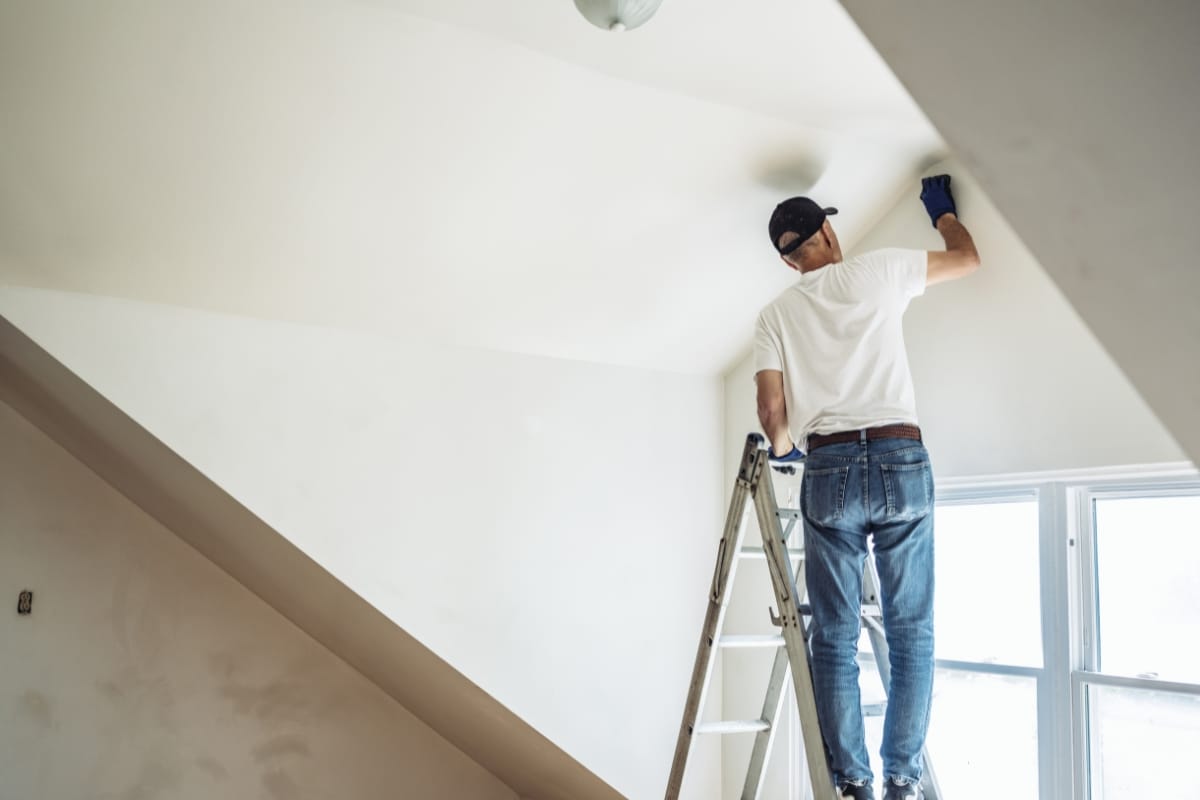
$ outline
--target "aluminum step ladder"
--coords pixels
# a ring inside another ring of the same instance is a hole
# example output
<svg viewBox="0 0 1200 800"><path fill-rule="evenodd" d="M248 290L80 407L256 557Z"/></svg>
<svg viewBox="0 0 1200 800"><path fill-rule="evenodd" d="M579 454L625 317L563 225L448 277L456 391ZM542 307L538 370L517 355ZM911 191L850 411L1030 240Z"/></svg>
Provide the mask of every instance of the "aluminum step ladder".
<svg viewBox="0 0 1200 800"><path fill-rule="evenodd" d="M768 757L781 716L787 678L791 674L813 799L834 800L836 795L819 727L807 645L809 606L804 603L803 549L787 546L790 537L800 520L800 510L777 506L765 442L761 434L748 435L719 545L707 610L665 796L667 800L678 800L694 735L752 733L756 734L741 799L759 800ZM777 649L760 718L752 720L699 723L719 648L765 646ZM779 613L770 612L772 623L781 630L779 635L724 635L724 619L739 559L766 558ZM885 693L890 685L890 665L879 604L878 579L872 558L867 558L864 573L862 619L869 638ZM762 547L743 546L746 505L753 499L762 539ZM922 786L927 800L942 800L927 751ZM782 472L795 473L791 467L775 467ZM881 706L866 713L883 713Z"/></svg>

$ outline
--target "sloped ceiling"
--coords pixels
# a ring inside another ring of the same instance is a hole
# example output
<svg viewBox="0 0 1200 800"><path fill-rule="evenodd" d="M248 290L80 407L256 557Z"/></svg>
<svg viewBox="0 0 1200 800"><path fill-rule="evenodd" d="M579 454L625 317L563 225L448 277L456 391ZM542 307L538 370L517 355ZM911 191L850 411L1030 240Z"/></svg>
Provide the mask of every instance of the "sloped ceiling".
<svg viewBox="0 0 1200 800"><path fill-rule="evenodd" d="M848 7L1063 293L1193 461L1200 462L1200 233L1196 218L1200 208L1200 116L1196 80L1200 72L1200 4L1178 0L1152 0L1144 3L1080 0L945 3L923 0L901 4L846 0ZM1021 308L1012 308L1013 320L1019 324Z"/></svg>
<svg viewBox="0 0 1200 800"><path fill-rule="evenodd" d="M764 230L771 207L785 195L808 191L843 208L837 223L844 239L855 239L912 184L921 165L941 155L941 140L834 0L769 0L733 7L708 0L669 0L647 26L620 36L592 28L567 0L424 0L144 3L122 0L98 5L46 0L0 5L0 283L70 290L559 357L704 373L722 370L744 345L754 312L791 278L771 252Z"/></svg>

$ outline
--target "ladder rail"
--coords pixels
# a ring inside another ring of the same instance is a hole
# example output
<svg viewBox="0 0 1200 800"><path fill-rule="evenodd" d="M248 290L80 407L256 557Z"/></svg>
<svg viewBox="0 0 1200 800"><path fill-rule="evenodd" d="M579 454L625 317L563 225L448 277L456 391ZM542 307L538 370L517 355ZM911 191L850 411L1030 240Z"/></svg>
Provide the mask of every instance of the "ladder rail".
<svg viewBox="0 0 1200 800"><path fill-rule="evenodd" d="M666 790L665 800L677 800L681 791L684 774L700 715L707 697L719 637L728 605L729 595L745 533L745 511L752 492L751 478L758 455L757 445L748 438L728 509L720 542L706 613Z"/></svg>
<svg viewBox="0 0 1200 800"><path fill-rule="evenodd" d="M816 800L834 800L835 790L826 755L826 748L820 730L810 666L806 627L799 609L799 601L806 589L802 573L794 573L783 537L766 450L759 450L754 478L752 483L759 526L779 613L773 621L780 626L790 658L793 686L800 718L801 732L813 795Z"/></svg>
<svg viewBox="0 0 1200 800"><path fill-rule="evenodd" d="M790 674L790 655L782 634L771 637L781 644L776 654L764 699L762 717L769 727L756 735L741 796L742 800L759 800L766 776L769 754L774 743L786 696L785 686ZM786 520L787 524L781 536L788 563L794 558L798 559L795 570L799 570L803 563L803 550L789 546L794 529L799 519L799 510L779 508L776 515L780 521ZM766 560L769 556L767 547L745 547L742 552ZM797 594L797 600L804 599L802 594Z"/></svg>
<svg viewBox="0 0 1200 800"><path fill-rule="evenodd" d="M786 647L780 647L776 653L763 706L762 718L768 723L769 728L756 734L742 794L742 800L759 800L768 764L768 756L774 741L786 693L784 689L790 671L789 654Z"/></svg>

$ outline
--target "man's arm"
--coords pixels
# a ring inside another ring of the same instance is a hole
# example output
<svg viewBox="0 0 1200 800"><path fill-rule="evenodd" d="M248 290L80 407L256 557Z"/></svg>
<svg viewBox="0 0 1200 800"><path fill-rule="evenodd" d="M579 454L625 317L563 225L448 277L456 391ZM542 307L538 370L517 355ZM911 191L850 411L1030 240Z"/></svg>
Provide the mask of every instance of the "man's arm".
<svg viewBox="0 0 1200 800"><path fill-rule="evenodd" d="M793 448L788 426L782 371L766 369L756 373L758 417L763 430L771 444L772 451L778 455L787 455Z"/></svg>
<svg viewBox="0 0 1200 800"><path fill-rule="evenodd" d="M946 251L932 251L927 254L926 286L963 277L978 268L980 260L972 238L958 219L956 205L950 189L951 176L944 174L923 178L920 198L934 226L942 236L946 244Z"/></svg>
<svg viewBox="0 0 1200 800"><path fill-rule="evenodd" d="M946 243L946 251L930 251L927 256L927 267L926 282L927 286L963 277L975 271L980 266L980 259L971 235L958 219L955 212L947 212L940 215L934 224Z"/></svg>

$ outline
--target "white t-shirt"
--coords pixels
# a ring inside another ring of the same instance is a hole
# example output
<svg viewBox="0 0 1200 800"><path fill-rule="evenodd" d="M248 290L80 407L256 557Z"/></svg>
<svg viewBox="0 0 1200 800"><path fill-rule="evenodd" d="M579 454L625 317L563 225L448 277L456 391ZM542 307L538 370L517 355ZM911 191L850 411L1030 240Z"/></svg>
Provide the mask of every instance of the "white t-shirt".
<svg viewBox="0 0 1200 800"><path fill-rule="evenodd" d="M803 448L808 435L859 429L897 423L917 424L914 390L903 337L902 316L912 298L925 292L928 253L918 250L886 249L866 253L807 273L761 312L757 322L754 349L755 371L779 370L783 371L786 408L793 439Z"/></svg>

